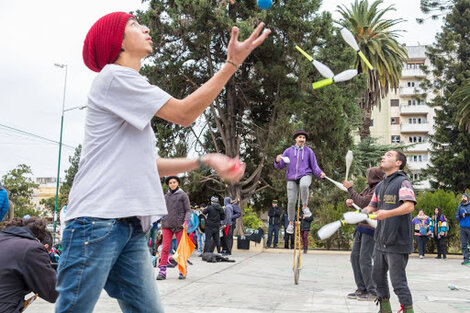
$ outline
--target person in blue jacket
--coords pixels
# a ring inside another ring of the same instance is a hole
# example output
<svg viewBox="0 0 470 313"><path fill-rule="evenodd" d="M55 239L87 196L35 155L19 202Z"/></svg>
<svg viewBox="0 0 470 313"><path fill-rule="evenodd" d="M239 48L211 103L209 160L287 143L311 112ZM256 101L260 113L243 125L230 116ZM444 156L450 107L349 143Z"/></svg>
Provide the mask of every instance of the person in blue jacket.
<svg viewBox="0 0 470 313"><path fill-rule="evenodd" d="M460 264L470 266L468 247L470 243L470 204L468 194L463 193L461 198L461 202L457 209L456 214L456 219L459 220L460 228L460 234L461 246L463 257L463 262Z"/></svg>
<svg viewBox="0 0 470 313"><path fill-rule="evenodd" d="M9 202L8 195L6 190L0 182L0 223L9 211Z"/></svg>

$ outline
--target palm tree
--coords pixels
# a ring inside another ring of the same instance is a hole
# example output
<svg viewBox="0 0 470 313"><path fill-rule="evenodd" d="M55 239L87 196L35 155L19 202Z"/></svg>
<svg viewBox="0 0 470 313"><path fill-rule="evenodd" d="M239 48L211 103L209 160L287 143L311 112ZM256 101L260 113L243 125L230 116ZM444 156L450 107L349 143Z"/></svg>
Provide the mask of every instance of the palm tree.
<svg viewBox="0 0 470 313"><path fill-rule="evenodd" d="M388 12L396 10L392 5L384 9L377 8L384 1L378 0L374 2L369 6L368 0L356 0L349 9L344 5L338 7L338 12L343 16L339 23L351 31L355 37L360 49L373 66L375 70L369 70L363 61L358 56L355 65L359 72L368 73L367 84L367 90L361 98L359 105L363 113L363 124L360 132L361 140L370 136L370 123L372 110L376 105L380 105L380 99L386 96L390 90L398 88L402 68L408 57L405 47L398 43L397 39L399 35L400 30L392 30L391 28L405 20L401 19L386 19L382 17Z"/></svg>
<svg viewBox="0 0 470 313"><path fill-rule="evenodd" d="M466 129L470 134L470 80L467 80L464 84L457 89L452 95L450 99L453 103L458 103L460 119L459 120L459 127L462 129Z"/></svg>

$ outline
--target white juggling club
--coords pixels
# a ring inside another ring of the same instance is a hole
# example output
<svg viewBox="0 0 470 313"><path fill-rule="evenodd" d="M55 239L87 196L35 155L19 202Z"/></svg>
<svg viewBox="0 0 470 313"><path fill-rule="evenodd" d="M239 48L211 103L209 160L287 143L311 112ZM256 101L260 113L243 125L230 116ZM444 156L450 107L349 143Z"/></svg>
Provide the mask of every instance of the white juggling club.
<svg viewBox="0 0 470 313"><path fill-rule="evenodd" d="M340 183L326 176L324 177L331 182L340 189L347 192L346 186L345 188L341 183Z"/></svg>
<svg viewBox="0 0 470 313"><path fill-rule="evenodd" d="M334 74L330 68L322 63L315 60L308 54L302 49L298 46L296 44L295 48L311 62L312 62L315 67L323 77L328 78L333 78L334 76Z"/></svg>
<svg viewBox="0 0 470 313"><path fill-rule="evenodd" d="M327 239L328 238L332 236L340 227L345 225L346 224L344 220L339 220L325 225L318 230L318 235L321 240Z"/></svg>
<svg viewBox="0 0 470 313"><path fill-rule="evenodd" d="M336 75L332 78L329 78L318 81L313 83L312 85L313 89L318 89L320 88L334 83L346 81L351 79L357 75L357 70L353 69L349 69L342 72Z"/></svg>
<svg viewBox="0 0 470 313"><path fill-rule="evenodd" d="M371 227L376 228L377 228L377 220L375 220L371 218L368 217L366 220L366 221ZM359 206L354 203L352 203L353 207L358 211L355 212L361 212L362 210ZM372 215L371 213L370 215Z"/></svg>
<svg viewBox="0 0 470 313"><path fill-rule="evenodd" d="M353 34L346 28L342 28L340 31L342 37L348 45L350 45L358 54L370 70L373 70L373 67L361 51Z"/></svg>
<svg viewBox="0 0 470 313"><path fill-rule="evenodd" d="M348 150L348 151L345 158L346 168L345 180L347 181L349 172L353 159L353 152L350 150Z"/></svg>

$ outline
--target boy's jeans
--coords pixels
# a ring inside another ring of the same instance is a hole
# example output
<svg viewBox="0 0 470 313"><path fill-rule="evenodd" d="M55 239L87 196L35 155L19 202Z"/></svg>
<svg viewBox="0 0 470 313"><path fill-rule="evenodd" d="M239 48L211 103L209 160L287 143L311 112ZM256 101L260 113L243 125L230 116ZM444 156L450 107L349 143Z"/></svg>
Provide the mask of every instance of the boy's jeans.
<svg viewBox="0 0 470 313"><path fill-rule="evenodd" d="M63 312L78 312L83 313L92 312L104 287L110 297L116 298L123 312L163 312L147 246L144 234L139 220L135 217L123 219L105 219L81 217L68 222L62 237L63 252L60 258L58 270L57 290L59 294L56 306L56 313Z"/></svg>
<svg viewBox="0 0 470 313"><path fill-rule="evenodd" d="M200 252L202 253L204 249L205 235L205 233L201 233L198 229L196 229L197 241L198 252Z"/></svg>

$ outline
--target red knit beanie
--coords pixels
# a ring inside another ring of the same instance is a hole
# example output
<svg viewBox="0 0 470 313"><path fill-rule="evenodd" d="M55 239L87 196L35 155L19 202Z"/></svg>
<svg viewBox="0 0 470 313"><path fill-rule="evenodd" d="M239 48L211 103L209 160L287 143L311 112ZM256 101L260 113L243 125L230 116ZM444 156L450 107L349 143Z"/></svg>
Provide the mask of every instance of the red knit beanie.
<svg viewBox="0 0 470 313"><path fill-rule="evenodd" d="M84 62L88 68L96 72L100 72L105 65L114 63L118 57L121 49L126 24L129 18L136 18L132 15L124 12L115 12L104 16L101 18L92 26L87 35L84 42L83 53L83 58Z"/></svg>

